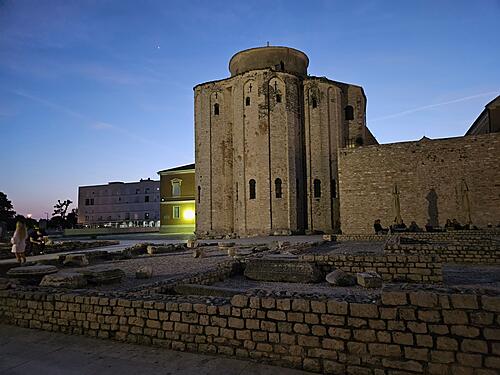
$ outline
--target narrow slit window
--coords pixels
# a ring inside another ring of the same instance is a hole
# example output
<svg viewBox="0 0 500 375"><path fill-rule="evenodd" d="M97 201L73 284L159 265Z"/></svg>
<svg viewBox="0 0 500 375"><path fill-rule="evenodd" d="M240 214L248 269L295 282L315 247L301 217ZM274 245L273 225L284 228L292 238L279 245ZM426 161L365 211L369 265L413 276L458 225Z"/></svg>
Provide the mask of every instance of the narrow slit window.
<svg viewBox="0 0 500 375"><path fill-rule="evenodd" d="M331 194L332 198L337 198L337 193L336 180L334 179L332 179L331 186Z"/></svg>
<svg viewBox="0 0 500 375"><path fill-rule="evenodd" d="M198 203L200 203L201 197L201 186L198 186L197 191L198 189L198 194L197 199Z"/></svg>
<svg viewBox="0 0 500 375"><path fill-rule="evenodd" d="M318 179L314 179L313 186L314 194L314 198L320 198L321 196L321 181Z"/></svg>
<svg viewBox="0 0 500 375"><path fill-rule="evenodd" d="M280 70L283 71L285 70L285 65L283 61L280 61Z"/></svg>
<svg viewBox="0 0 500 375"><path fill-rule="evenodd" d="M251 102L251 101L250 97L246 97L245 104L246 106L250 106Z"/></svg>
<svg viewBox="0 0 500 375"><path fill-rule="evenodd" d="M277 103L281 103L281 95L280 94L276 94L276 101Z"/></svg>
<svg viewBox="0 0 500 375"><path fill-rule="evenodd" d="M253 179L252 178L249 182L249 199L256 199L256 181Z"/></svg>
<svg viewBox="0 0 500 375"><path fill-rule="evenodd" d="M275 181L275 194L276 198L282 198L282 180L279 178L278 177Z"/></svg>
<svg viewBox="0 0 500 375"><path fill-rule="evenodd" d="M348 120L354 120L354 110L352 106L349 105L345 107L345 119Z"/></svg>
<svg viewBox="0 0 500 375"><path fill-rule="evenodd" d="M312 97L312 108L316 108L317 106L317 101L316 97Z"/></svg>
<svg viewBox="0 0 500 375"><path fill-rule="evenodd" d="M219 105L220 104L216 103L214 105L214 115L219 115Z"/></svg>

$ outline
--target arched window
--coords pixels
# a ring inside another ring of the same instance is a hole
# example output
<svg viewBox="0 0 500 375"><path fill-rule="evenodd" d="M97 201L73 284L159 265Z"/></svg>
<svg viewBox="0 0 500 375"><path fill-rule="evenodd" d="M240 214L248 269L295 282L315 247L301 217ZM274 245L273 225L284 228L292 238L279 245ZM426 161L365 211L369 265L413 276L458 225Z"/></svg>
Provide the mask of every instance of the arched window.
<svg viewBox="0 0 500 375"><path fill-rule="evenodd" d="M198 189L198 198L197 196L198 203L200 203L201 197L201 186L198 186L197 191Z"/></svg>
<svg viewBox="0 0 500 375"><path fill-rule="evenodd" d="M311 99L312 99L312 108L316 108L317 106L317 101L316 97L313 96Z"/></svg>
<svg viewBox="0 0 500 375"><path fill-rule="evenodd" d="M321 196L321 181L318 179L314 179L313 185L314 191L314 198L320 198Z"/></svg>
<svg viewBox="0 0 500 375"><path fill-rule="evenodd" d="M281 103L281 95L280 94L276 94L276 101L277 103Z"/></svg>
<svg viewBox="0 0 500 375"><path fill-rule="evenodd" d="M354 120L354 110L352 106L349 105L345 107L345 119L348 120Z"/></svg>
<svg viewBox="0 0 500 375"><path fill-rule="evenodd" d="M249 199L255 199L256 197L256 181L254 179L250 179L252 180L249 180Z"/></svg>
<svg viewBox="0 0 500 375"><path fill-rule="evenodd" d="M219 115L219 105L220 104L216 103L214 105L214 115Z"/></svg>
<svg viewBox="0 0 500 375"><path fill-rule="evenodd" d="M245 104L246 106L250 106L251 101L250 97L246 97Z"/></svg>
<svg viewBox="0 0 500 375"><path fill-rule="evenodd" d="M275 194L276 198L282 198L282 180L279 178L278 177L275 181Z"/></svg>
<svg viewBox="0 0 500 375"><path fill-rule="evenodd" d="M337 197L337 193L336 180L334 179L332 179L331 184L331 196L332 198L336 198Z"/></svg>

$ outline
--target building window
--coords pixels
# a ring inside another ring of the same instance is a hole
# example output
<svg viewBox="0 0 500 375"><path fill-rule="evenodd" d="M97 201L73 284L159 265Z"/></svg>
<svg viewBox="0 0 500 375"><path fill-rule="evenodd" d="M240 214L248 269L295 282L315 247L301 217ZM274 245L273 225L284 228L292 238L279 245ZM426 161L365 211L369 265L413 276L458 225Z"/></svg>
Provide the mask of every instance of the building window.
<svg viewBox="0 0 500 375"><path fill-rule="evenodd" d="M250 106L251 101L250 97L246 97L245 104L246 106Z"/></svg>
<svg viewBox="0 0 500 375"><path fill-rule="evenodd" d="M94 198L91 198L90 201L90 205L94 205Z"/></svg>
<svg viewBox="0 0 500 375"><path fill-rule="evenodd" d="M283 61L280 61L280 70L283 71L285 70L285 65Z"/></svg>
<svg viewBox="0 0 500 375"><path fill-rule="evenodd" d="M279 178L278 177L275 181L275 194L276 198L282 198L282 180Z"/></svg>
<svg viewBox="0 0 500 375"><path fill-rule="evenodd" d="M314 191L314 198L320 198L321 196L321 181L318 179L314 179L313 185Z"/></svg>
<svg viewBox="0 0 500 375"><path fill-rule="evenodd" d="M145 212L144 214L144 218L145 220L149 220L149 216L150 216L148 212Z"/></svg>
<svg viewBox="0 0 500 375"><path fill-rule="evenodd" d="M255 199L256 197L256 181L253 179L252 178L249 182L249 199Z"/></svg>
<svg viewBox="0 0 500 375"><path fill-rule="evenodd" d="M145 188L145 194L148 194L150 189L149 188Z"/></svg>
<svg viewBox="0 0 500 375"><path fill-rule="evenodd" d="M181 186L182 180L180 179L174 179L171 181L172 187L172 195L173 197L177 197L181 196Z"/></svg>
<svg viewBox="0 0 500 375"><path fill-rule="evenodd" d="M316 97L313 96L312 99L312 108L316 108L317 106L317 101Z"/></svg>
<svg viewBox="0 0 500 375"><path fill-rule="evenodd" d="M280 94L276 94L276 101L277 103L281 103L281 95Z"/></svg>
<svg viewBox="0 0 500 375"><path fill-rule="evenodd" d="M197 198L199 204L200 203L201 195L201 186L198 186L198 194Z"/></svg>
<svg viewBox="0 0 500 375"><path fill-rule="evenodd" d="M348 120L354 120L354 110L352 106L349 105L345 107L345 119Z"/></svg>
<svg viewBox="0 0 500 375"><path fill-rule="evenodd" d="M145 196L145 202L149 202L149 198L151 198L149 196Z"/></svg>
<svg viewBox="0 0 500 375"><path fill-rule="evenodd" d="M337 198L337 193L336 180L334 179L332 179L331 186L331 197L333 198Z"/></svg>
<svg viewBox="0 0 500 375"><path fill-rule="evenodd" d="M90 199L85 199L85 204L87 207L90 203Z"/></svg>
<svg viewBox="0 0 500 375"><path fill-rule="evenodd" d="M214 115L219 115L219 105L220 104L216 103L214 105Z"/></svg>
<svg viewBox="0 0 500 375"><path fill-rule="evenodd" d="M140 193L140 189L136 189L136 190L135 194L139 194Z"/></svg>
<svg viewBox="0 0 500 375"><path fill-rule="evenodd" d="M173 206L173 219L179 219L180 217L180 206Z"/></svg>

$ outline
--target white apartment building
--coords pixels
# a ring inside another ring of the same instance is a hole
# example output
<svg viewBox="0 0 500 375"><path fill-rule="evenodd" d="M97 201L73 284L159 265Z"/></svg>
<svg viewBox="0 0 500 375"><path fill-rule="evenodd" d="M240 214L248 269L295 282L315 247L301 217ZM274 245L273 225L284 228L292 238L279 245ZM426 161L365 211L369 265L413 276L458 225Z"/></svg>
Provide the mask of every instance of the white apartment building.
<svg viewBox="0 0 500 375"><path fill-rule="evenodd" d="M83 226L88 227L106 226L104 227L159 226L160 220L160 181L153 180L149 179L142 179L138 182L110 182L104 185L83 186L79 187L78 200L78 223Z"/></svg>

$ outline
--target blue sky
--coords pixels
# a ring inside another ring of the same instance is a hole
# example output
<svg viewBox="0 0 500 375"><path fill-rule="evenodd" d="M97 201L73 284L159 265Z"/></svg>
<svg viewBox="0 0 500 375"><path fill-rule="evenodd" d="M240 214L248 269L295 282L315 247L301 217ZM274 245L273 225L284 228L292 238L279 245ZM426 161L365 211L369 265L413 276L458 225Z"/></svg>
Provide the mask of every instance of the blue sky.
<svg viewBox="0 0 500 375"><path fill-rule="evenodd" d="M157 177L156 171L194 161L193 116L193 86L199 83L228 77L228 60L237 51L266 44L290 46L304 51L310 58L309 74L363 86L368 99L367 124L380 143L419 139L423 136L436 138L462 135L488 102L500 93L500 49L498 45L498 20L500 16L500 2L495 0L459 1L218 1L42 0L0 0L0 190L6 193L19 213L43 217L60 198L77 201L77 186Z"/></svg>

